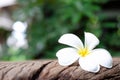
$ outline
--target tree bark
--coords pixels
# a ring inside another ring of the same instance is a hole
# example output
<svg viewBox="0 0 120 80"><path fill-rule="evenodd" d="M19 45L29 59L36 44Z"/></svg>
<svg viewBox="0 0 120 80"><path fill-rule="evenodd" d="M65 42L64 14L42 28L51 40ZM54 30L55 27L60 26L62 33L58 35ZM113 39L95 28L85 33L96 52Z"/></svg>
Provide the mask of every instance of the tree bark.
<svg viewBox="0 0 120 80"><path fill-rule="evenodd" d="M42 60L32 61L16 62L0 62L0 80L120 80L120 58L113 58L113 67L111 69L107 69L107 68L101 66L101 68L99 72L97 73L93 73L82 70L79 65L78 62L75 63L69 66L64 67L59 65L57 61L58 60Z"/></svg>

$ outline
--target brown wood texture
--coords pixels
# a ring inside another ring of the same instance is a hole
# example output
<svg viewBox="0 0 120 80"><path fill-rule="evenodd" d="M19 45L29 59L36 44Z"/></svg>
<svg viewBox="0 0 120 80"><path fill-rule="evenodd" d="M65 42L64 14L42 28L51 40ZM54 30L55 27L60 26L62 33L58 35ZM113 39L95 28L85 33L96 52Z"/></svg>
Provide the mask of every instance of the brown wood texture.
<svg viewBox="0 0 120 80"><path fill-rule="evenodd" d="M113 67L110 69L106 69L108 68L101 67L100 71L97 73L93 73L82 70L77 62L69 66L64 67L59 65L57 61L58 60L42 60L32 61L16 62L0 62L0 80L120 80L120 58L114 58L113 61Z"/></svg>

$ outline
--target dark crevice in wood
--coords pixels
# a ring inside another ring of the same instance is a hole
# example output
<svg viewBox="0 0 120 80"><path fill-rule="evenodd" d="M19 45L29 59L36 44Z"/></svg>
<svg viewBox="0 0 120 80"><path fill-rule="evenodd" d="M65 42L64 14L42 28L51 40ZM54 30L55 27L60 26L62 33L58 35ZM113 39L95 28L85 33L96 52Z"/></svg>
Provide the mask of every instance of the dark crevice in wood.
<svg viewBox="0 0 120 80"><path fill-rule="evenodd" d="M67 67L65 68L59 72L57 76L54 78L50 80L58 80L60 76L61 73L69 67Z"/></svg>
<svg viewBox="0 0 120 80"><path fill-rule="evenodd" d="M34 73L31 79L32 80L38 80L39 75L44 68L49 64L53 61L47 63L41 66L43 67L40 67L40 70L39 68L35 74ZM39 65L39 64L38 63L38 65Z"/></svg>

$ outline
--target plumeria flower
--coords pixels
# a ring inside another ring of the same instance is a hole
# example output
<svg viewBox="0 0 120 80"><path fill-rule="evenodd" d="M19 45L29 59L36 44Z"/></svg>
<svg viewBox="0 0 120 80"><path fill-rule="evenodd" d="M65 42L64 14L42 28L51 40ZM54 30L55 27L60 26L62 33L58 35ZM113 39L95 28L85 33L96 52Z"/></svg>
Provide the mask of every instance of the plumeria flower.
<svg viewBox="0 0 120 80"><path fill-rule="evenodd" d="M66 34L63 35L63 37L62 35L58 41L60 43L71 46L71 47L64 48L60 50L56 53L57 58L58 56L58 61L60 65L65 66L71 65L73 63L77 60L79 61L79 65L80 65L82 69L87 71L96 73L97 72L100 70L100 65L105 67L107 68L111 68L112 66L112 58L109 52L105 49L100 48L96 49L93 48L97 47L95 46L99 44L99 40L98 39L94 34L87 32L85 32L85 37L84 46L81 40L75 35L70 33Z"/></svg>

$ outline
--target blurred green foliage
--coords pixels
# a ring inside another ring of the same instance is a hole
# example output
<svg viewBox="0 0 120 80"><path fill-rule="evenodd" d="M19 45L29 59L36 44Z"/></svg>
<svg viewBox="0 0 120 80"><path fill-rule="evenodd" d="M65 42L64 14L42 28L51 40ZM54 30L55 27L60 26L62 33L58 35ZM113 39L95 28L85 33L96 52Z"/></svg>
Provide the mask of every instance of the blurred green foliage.
<svg viewBox="0 0 120 80"><path fill-rule="evenodd" d="M118 55L120 44L119 39L120 41L120 26L116 24L118 23L104 22L103 20L107 18L109 18L105 15L101 13L101 9L100 4L103 4L107 2L107 0L18 0L19 6L19 8L15 11L13 16L15 20L27 21L29 24L29 26L27 30L27 37L29 44L29 48L26 50L21 50L18 54L17 52L18 57L19 55L23 57L24 54L24 59L46 58L55 58L55 53L64 46L59 44L58 43L57 41L62 34L70 32L75 34L81 37L82 36L83 38L84 31L88 31L94 33L101 41L100 45L99 46L103 48L107 48L112 54L113 55ZM100 13L100 14L98 16L98 13ZM120 21L120 19L117 20Z"/></svg>

